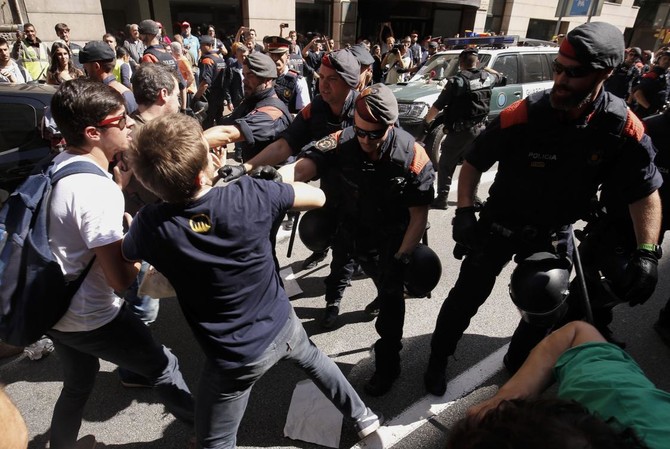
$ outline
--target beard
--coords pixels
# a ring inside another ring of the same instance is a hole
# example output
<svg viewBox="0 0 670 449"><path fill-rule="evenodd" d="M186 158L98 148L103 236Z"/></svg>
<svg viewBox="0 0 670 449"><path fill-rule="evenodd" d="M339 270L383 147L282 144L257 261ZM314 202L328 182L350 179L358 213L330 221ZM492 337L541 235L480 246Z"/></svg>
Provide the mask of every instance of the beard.
<svg viewBox="0 0 670 449"><path fill-rule="evenodd" d="M551 90L550 97L550 103L553 108L562 111L568 111L574 109L578 109L590 103L593 99L593 86L589 87L589 89L579 90L575 90L564 85L556 85L555 83ZM568 92L568 95L560 96L558 92L558 87Z"/></svg>

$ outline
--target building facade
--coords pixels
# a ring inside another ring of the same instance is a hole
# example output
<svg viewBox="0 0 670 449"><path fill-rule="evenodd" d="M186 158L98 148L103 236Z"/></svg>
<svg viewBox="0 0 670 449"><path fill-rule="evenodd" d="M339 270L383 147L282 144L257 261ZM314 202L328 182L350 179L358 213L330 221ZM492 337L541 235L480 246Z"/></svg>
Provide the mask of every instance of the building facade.
<svg viewBox="0 0 670 449"><path fill-rule="evenodd" d="M29 22L35 24L40 38L48 42L56 39L53 27L56 22L64 22L70 25L72 40L82 43L94 39L100 39L104 32L122 33L127 23L136 23L146 18L152 18L162 23L169 35L179 32L179 23L185 20L191 22L195 33L197 28L213 24L221 35L234 35L241 24L255 29L259 37L279 34L279 23L289 23L289 28L303 34L318 33L333 37L339 46L363 38L377 42L382 24L389 23L396 37L402 37L415 30L420 36L451 37L472 31L476 33L488 32L549 40L556 34L566 32L589 19L587 15L572 16L567 15L558 20L559 2L566 2L566 8L576 10L597 1L597 13L591 19L612 23L624 32L627 44L653 49L662 43L670 18L670 0L547 0L540 2L532 0L281 0L73 0L66 2L35 0L5 0L0 7L0 31L11 35L19 24Z"/></svg>

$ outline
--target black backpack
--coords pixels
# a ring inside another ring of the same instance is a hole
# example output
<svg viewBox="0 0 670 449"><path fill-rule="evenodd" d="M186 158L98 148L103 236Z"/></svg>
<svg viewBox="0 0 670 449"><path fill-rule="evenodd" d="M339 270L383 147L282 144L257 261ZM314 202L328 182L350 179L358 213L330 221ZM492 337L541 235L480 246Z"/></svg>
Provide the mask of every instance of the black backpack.
<svg viewBox="0 0 670 449"><path fill-rule="evenodd" d="M0 339L12 345L25 346L37 341L65 314L72 298L82 283L93 263L94 257L77 279L67 282L60 266L49 246L48 229L49 202L53 186L60 180L76 173L88 173L106 176L102 169L89 162L77 161L71 163L54 173L53 161L40 171L29 176L9 197L0 211Z"/></svg>

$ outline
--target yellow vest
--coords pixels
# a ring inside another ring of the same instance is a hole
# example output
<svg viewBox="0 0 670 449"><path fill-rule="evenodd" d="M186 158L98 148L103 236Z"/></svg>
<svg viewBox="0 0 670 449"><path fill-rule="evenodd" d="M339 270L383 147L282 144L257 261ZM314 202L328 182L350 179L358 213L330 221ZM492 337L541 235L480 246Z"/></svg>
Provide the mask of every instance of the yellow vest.
<svg viewBox="0 0 670 449"><path fill-rule="evenodd" d="M46 80L46 76L49 63L49 58L48 51L45 44L41 43L37 49L35 47L27 45L22 41L19 48L19 62L28 72L34 80Z"/></svg>
<svg viewBox="0 0 670 449"><path fill-rule="evenodd" d="M122 60L116 59L116 61L115 66L113 70L113 74L118 82L122 84L121 75L121 66L124 62Z"/></svg>

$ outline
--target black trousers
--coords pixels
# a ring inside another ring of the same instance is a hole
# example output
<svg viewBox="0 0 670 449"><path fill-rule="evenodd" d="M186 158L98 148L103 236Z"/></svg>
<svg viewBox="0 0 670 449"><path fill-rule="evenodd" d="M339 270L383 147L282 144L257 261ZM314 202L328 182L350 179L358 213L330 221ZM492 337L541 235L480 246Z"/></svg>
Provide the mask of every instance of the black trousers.
<svg viewBox="0 0 670 449"><path fill-rule="evenodd" d="M524 258L533 253L546 251L551 253L572 254L572 242L569 236L569 231L564 231L559 236L543 235L538 236L531 241L521 241L517 239L494 234L488 236L480 249L474 250L463 260L458 278L441 307L431 341L431 351L428 369L437 371L446 369L448 357L454 353L457 345L479 308L489 296L502 269L511 261L515 254L520 258ZM513 336L508 353L510 358L523 361L534 346L548 333L551 328L540 329L523 322Z"/></svg>

